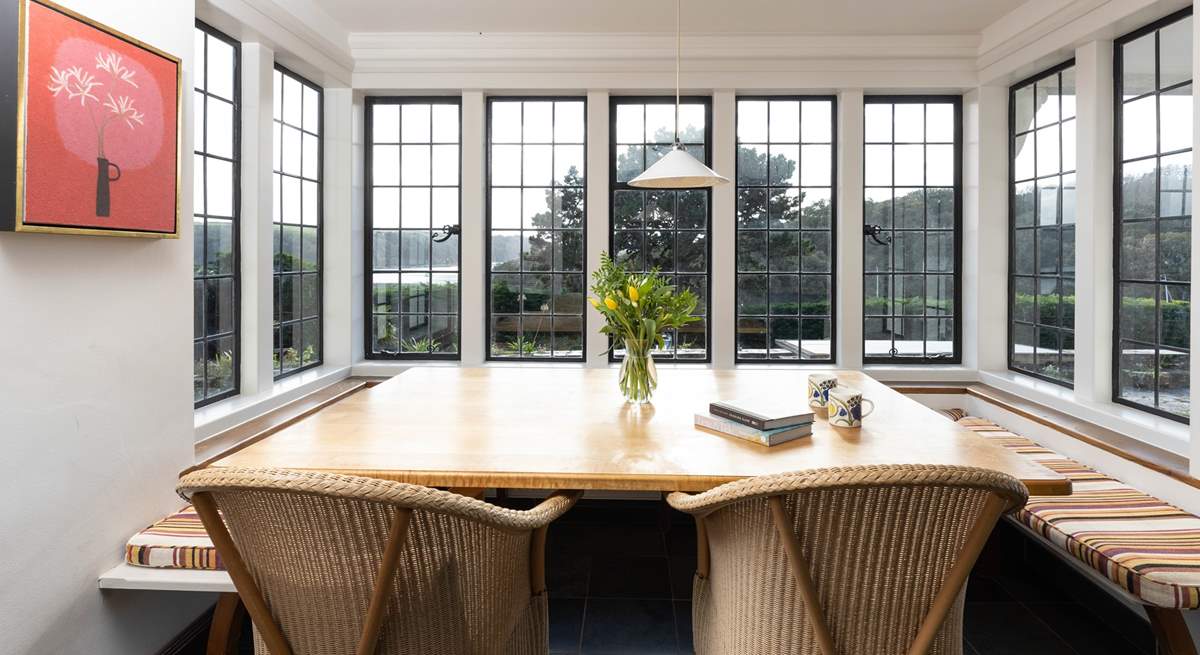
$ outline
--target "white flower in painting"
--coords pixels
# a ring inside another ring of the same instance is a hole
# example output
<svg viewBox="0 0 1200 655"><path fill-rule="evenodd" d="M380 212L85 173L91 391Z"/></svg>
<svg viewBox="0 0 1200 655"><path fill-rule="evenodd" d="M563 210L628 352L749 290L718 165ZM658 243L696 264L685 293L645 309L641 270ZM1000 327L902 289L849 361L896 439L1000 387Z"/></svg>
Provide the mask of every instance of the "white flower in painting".
<svg viewBox="0 0 1200 655"><path fill-rule="evenodd" d="M120 96L114 99L112 95L108 94L104 107L108 109L117 119L124 120L131 129L135 128L134 124L143 125L144 114L135 110L133 99L127 96Z"/></svg>
<svg viewBox="0 0 1200 655"><path fill-rule="evenodd" d="M68 101L79 97L81 106L85 106L88 99L99 102L98 98L91 93L94 88L102 85L102 82L96 81L93 75L76 66L65 69L61 71L52 66L50 80L48 88L56 98L62 92L68 93Z"/></svg>
<svg viewBox="0 0 1200 655"><path fill-rule="evenodd" d="M123 61L121 56L113 52L108 53L98 53L96 56L96 69L109 73L119 80L129 84L136 88L139 86L133 79L135 71L123 66Z"/></svg>

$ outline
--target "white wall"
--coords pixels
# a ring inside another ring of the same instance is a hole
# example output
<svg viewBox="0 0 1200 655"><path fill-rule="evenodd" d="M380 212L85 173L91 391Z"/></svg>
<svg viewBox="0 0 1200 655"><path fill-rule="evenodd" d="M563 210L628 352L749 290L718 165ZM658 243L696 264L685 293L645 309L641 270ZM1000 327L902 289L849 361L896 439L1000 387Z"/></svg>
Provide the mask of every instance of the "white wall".
<svg viewBox="0 0 1200 655"><path fill-rule="evenodd" d="M98 591L95 578L122 559L122 545L129 535L182 503L172 492L179 471L192 462L191 319L191 228L178 240L0 234L0 405L0 439L0 553L0 652L16 654L118 654L154 652L201 612L210 598L195 595ZM191 0L158 0L152 7L140 0L58 0L66 6L183 58L185 89L190 87L194 10ZM190 225L191 184L183 184L182 224ZM183 180L191 180L190 157L184 157ZM185 125L190 125L190 93L185 93ZM182 151L191 152L191 141L186 130Z"/></svg>

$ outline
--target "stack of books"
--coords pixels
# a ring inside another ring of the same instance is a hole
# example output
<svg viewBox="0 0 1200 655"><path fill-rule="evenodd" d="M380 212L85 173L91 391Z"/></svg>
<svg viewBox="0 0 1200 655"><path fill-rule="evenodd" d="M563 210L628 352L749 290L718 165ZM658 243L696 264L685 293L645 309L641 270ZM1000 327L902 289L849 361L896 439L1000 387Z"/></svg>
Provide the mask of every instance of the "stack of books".
<svg viewBox="0 0 1200 655"><path fill-rule="evenodd" d="M802 398L791 402L774 402L767 400L737 400L710 402L708 414L695 414L695 426L700 429L746 440L768 446L772 446L806 436L812 433L813 413L804 403Z"/></svg>

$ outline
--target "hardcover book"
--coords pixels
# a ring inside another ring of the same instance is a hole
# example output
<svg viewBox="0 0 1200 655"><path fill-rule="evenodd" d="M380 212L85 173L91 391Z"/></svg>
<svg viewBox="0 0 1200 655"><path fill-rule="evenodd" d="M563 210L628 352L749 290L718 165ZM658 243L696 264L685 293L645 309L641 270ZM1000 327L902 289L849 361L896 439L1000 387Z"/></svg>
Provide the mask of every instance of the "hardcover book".
<svg viewBox="0 0 1200 655"><path fill-rule="evenodd" d="M772 446L810 435L812 430L812 423L770 430L758 430L734 421L706 414L695 414L695 426L701 429L761 444L767 446Z"/></svg>
<svg viewBox="0 0 1200 655"><path fill-rule="evenodd" d="M813 420L813 411L800 401L781 402L768 400L730 400L710 402L709 413L760 430L770 430L801 425L811 424Z"/></svg>

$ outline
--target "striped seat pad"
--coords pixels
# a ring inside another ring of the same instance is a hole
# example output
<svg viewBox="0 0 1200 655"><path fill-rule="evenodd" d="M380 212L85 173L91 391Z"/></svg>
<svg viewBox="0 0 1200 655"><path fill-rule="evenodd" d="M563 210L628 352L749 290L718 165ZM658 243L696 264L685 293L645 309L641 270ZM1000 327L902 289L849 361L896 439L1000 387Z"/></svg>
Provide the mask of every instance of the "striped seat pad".
<svg viewBox="0 0 1200 655"><path fill-rule="evenodd" d="M160 568L220 570L224 568L215 548L194 508L190 505L158 521L130 538L126 545L125 556L127 563L138 566Z"/></svg>
<svg viewBox="0 0 1200 655"><path fill-rule="evenodd" d="M1031 496L1025 508L1018 512L1017 519L1036 533L1069 553L1147 604L1169 608L1200 609L1200 518L1042 446L1027 438L1013 433L986 419L959 415L957 423L1072 479L1073 491L1070 496Z"/></svg>

